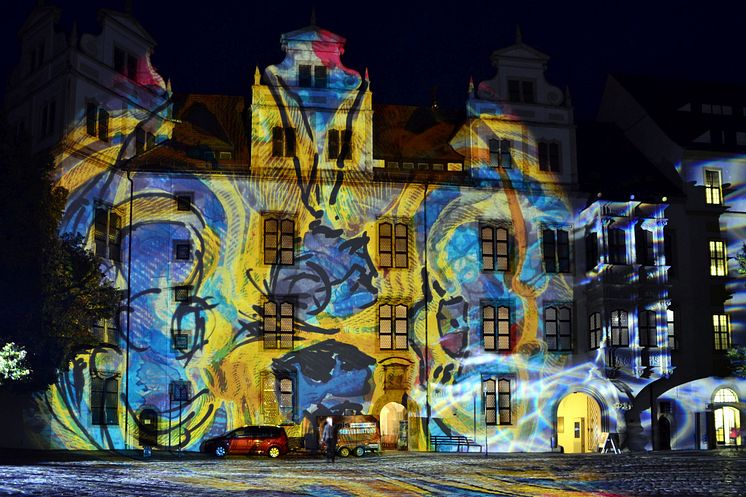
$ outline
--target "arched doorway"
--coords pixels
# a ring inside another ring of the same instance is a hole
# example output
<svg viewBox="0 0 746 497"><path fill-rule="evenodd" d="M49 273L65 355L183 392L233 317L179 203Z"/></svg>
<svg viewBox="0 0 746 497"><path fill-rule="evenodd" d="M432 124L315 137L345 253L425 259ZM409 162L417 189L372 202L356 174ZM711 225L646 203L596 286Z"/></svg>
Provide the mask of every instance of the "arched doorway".
<svg viewBox="0 0 746 497"><path fill-rule="evenodd" d="M573 453L596 452L601 441L601 410L597 401L589 395L581 392L575 392L564 397L559 404L557 412L557 441L565 453Z"/></svg>
<svg viewBox="0 0 746 497"><path fill-rule="evenodd" d="M380 412L380 426L382 442L382 448L386 449L407 448L407 442L406 438L407 432L407 421L406 408L401 404L394 402L390 402L383 407Z"/></svg>
<svg viewBox="0 0 746 497"><path fill-rule="evenodd" d="M139 444L143 447L152 447L157 445L158 415L154 409L150 408L144 408L139 415Z"/></svg>
<svg viewBox="0 0 746 497"><path fill-rule="evenodd" d="M742 441L740 435L740 412L735 407L726 405L714 409L714 414L716 441L719 446L726 446L741 445ZM720 404L738 403L738 398L735 392L728 388L721 388L715 394L713 400L715 405Z"/></svg>

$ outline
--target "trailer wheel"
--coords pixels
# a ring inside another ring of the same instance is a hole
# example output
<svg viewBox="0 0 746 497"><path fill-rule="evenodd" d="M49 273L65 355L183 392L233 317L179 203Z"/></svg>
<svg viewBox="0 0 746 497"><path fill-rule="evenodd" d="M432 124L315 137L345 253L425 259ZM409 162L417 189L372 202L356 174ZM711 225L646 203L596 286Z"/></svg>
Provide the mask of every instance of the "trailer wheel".
<svg viewBox="0 0 746 497"><path fill-rule="evenodd" d="M364 447L360 446L359 446L354 449L354 455L357 457L361 457L365 454L365 450Z"/></svg>
<svg viewBox="0 0 746 497"><path fill-rule="evenodd" d="M338 452L341 457L345 458L349 456L351 451L350 451L349 447L341 447Z"/></svg>

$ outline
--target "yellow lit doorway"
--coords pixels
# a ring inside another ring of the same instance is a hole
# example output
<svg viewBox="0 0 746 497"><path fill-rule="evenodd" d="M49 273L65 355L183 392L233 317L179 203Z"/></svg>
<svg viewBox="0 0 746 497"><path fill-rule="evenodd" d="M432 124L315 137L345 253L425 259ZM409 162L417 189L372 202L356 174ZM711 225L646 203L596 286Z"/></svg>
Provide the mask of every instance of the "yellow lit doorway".
<svg viewBox="0 0 746 497"><path fill-rule="evenodd" d="M740 435L740 412L735 407L725 405L714 410L714 414L716 438L717 444L726 446L733 445L740 446L743 442ZM715 393L714 400L715 404L732 403L737 403L739 399L733 390L726 388L722 388Z"/></svg>
<svg viewBox="0 0 746 497"><path fill-rule="evenodd" d="M557 413L557 444L562 447L565 453L573 453L596 452L601 440L601 411L598 402L590 396L584 393L577 392L568 395L561 400Z"/></svg>
<svg viewBox="0 0 746 497"><path fill-rule="evenodd" d="M394 402L390 402L383 407L380 412L380 424L382 448L387 449L395 449L403 445L400 439L404 434L406 437L406 426L401 426L406 423L406 408L401 404ZM406 441L404 441L404 448L406 448Z"/></svg>

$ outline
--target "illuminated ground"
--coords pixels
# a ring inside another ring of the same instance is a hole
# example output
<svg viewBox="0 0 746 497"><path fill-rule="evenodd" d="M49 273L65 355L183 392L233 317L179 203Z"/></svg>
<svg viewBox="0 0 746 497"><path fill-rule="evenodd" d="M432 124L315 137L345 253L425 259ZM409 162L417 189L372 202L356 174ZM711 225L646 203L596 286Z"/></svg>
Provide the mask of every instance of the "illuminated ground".
<svg viewBox="0 0 746 497"><path fill-rule="evenodd" d="M179 458L169 456L143 461L116 456L12 465L0 464L0 495L67 496L187 496L202 495L219 496L250 495L274 497L285 496L425 496L474 496L479 495L577 497L599 495L607 497L669 495L678 497L746 495L746 452L722 451L657 454L587 455L500 455L494 456L441 454L399 453L338 460L332 465L318 458L296 456L275 460L259 457L234 457L223 460L190 456Z"/></svg>

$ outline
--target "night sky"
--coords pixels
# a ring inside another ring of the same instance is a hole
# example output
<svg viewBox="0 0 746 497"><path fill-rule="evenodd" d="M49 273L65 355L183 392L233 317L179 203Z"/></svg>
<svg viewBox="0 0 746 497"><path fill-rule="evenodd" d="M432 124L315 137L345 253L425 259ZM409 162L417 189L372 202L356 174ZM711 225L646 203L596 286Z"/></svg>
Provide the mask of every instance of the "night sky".
<svg viewBox="0 0 746 497"><path fill-rule="evenodd" d="M133 14L158 42L152 62L162 75L172 80L174 91L248 95L255 65L263 67L283 60L279 44L280 34L309 25L311 5L315 4L317 25L348 38L343 63L361 72L368 66L375 102L429 105L435 86L441 107L463 106L470 74L477 83L495 75L488 59L493 50L513 44L516 24L521 26L524 42L550 55L548 81L562 88L569 84L579 119L594 118L607 73L617 72L675 78L698 79L746 83L746 1L630 1L626 2L500 1L407 2L318 0L314 3L277 0L262 2L182 2L133 0ZM0 76L5 81L19 57L18 29L33 7L35 0L6 2L1 24L0 36L5 52L0 63ZM125 0L69 1L47 1L62 8L61 28L67 30L76 18L79 33L97 32L96 10L101 7L123 10Z"/></svg>

